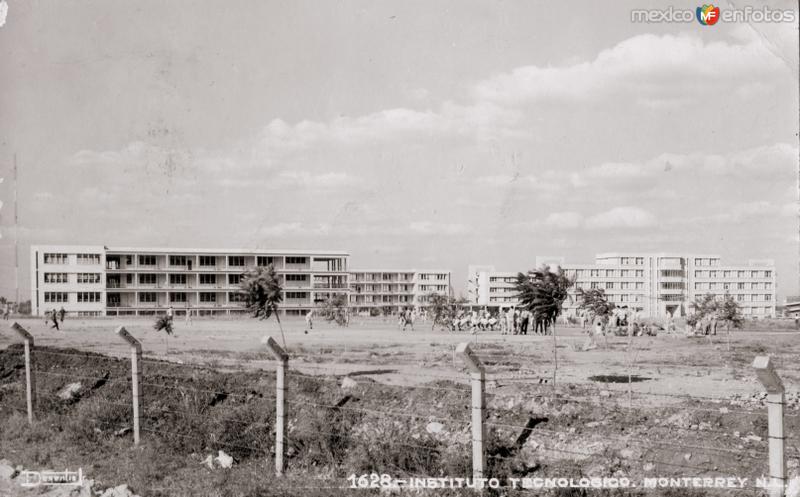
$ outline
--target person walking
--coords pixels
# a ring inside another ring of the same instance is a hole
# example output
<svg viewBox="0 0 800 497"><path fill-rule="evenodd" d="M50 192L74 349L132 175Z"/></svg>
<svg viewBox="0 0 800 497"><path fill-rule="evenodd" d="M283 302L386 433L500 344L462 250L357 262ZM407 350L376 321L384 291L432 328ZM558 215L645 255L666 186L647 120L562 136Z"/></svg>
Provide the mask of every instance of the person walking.
<svg viewBox="0 0 800 497"><path fill-rule="evenodd" d="M64 320L66 313L66 312L63 306L62 306L59 311L58 313L59 319L62 325L63 325Z"/></svg>
<svg viewBox="0 0 800 497"><path fill-rule="evenodd" d="M53 308L50 314L53 324L50 328L55 328L56 330L60 330L58 319L58 315L56 310L57 309Z"/></svg>
<svg viewBox="0 0 800 497"><path fill-rule="evenodd" d="M312 318L313 310L309 310L306 314L305 318L308 329L313 329L313 322Z"/></svg>

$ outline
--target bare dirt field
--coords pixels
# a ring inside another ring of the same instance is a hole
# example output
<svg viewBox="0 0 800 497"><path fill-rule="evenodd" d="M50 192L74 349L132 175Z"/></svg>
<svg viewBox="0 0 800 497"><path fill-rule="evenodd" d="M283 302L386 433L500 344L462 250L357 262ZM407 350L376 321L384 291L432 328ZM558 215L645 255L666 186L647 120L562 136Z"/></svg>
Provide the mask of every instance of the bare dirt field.
<svg viewBox="0 0 800 497"><path fill-rule="evenodd" d="M0 427L0 456L26 467L83 467L104 488L127 482L140 495L295 495L299 486L309 495L365 495L371 491L347 488L348 474L385 473L397 478L412 476L471 476L469 375L454 351L457 344L468 341L487 368L487 474L498 477L628 477L635 481L648 477L757 477L767 473L766 406L750 363L756 355L770 355L787 388L787 454L790 477L797 473L800 460L795 434L800 422L797 388L800 333L747 329L710 337L659 336L609 339L608 347L582 352L585 335L575 326L557 329L557 380L553 386L553 336L509 336L496 332L460 333L430 330L430 324L418 323L415 331L401 332L394 322L372 319L352 322L348 329L318 321L310 331L300 319L283 322L289 358L289 459L287 475L278 479L271 470L274 435L274 366L260 341L265 334L283 342L275 320L177 320L175 334L168 338L152 329L151 319L67 320L62 331L51 330L41 319L19 322L36 337L37 390L40 400L38 421L29 428L24 415L24 375L19 341L8 325L0 327L0 413L6 420ZM143 444L132 450L130 420L129 349L114 332L121 324L143 343ZM591 495L728 495L732 490L595 490ZM202 460L219 449L237 459L232 470L205 467ZM63 399L57 394L78 381L76 395ZM589 495L584 491L556 490L552 495ZM763 495L751 485L735 495ZM432 495L461 495L436 490ZM507 488L496 495L516 494Z"/></svg>

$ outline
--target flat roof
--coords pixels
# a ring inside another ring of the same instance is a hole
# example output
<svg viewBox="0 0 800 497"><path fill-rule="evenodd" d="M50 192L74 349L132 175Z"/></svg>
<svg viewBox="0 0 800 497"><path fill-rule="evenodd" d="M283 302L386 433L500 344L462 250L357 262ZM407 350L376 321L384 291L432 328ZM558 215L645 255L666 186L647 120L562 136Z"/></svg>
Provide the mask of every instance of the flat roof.
<svg viewBox="0 0 800 497"><path fill-rule="evenodd" d="M451 273L451 270L441 269L351 269L347 270L352 273Z"/></svg>
<svg viewBox="0 0 800 497"><path fill-rule="evenodd" d="M106 247L106 251L110 253L147 253L170 254L195 254L226 255L230 254L243 255L318 255L349 256L349 252L340 250L322 250L292 249L250 248L246 249L238 248L233 249L205 248L180 248L158 247Z"/></svg>

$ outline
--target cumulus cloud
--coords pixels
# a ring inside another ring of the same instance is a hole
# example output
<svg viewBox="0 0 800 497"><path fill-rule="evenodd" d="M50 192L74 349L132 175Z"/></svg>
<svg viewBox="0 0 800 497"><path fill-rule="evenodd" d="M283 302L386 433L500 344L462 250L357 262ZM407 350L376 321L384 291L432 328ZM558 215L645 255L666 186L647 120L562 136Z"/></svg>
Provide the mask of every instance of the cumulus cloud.
<svg viewBox="0 0 800 497"><path fill-rule="evenodd" d="M613 208L609 210L592 216L586 219L586 226L591 229L631 228L642 228L654 226L656 222L655 216L647 210L633 206L622 206Z"/></svg>
<svg viewBox="0 0 800 497"><path fill-rule="evenodd" d="M472 91L476 99L511 105L550 100L586 101L614 94L633 98L656 107L662 102L689 102L688 96L701 97L710 91L719 92L724 88L737 88L748 87L751 91L769 75L791 75L786 65L759 40L752 37L741 39L739 44L720 41L705 42L699 35L664 35L642 34L622 41L612 48L601 51L594 60L560 66L523 66L477 83Z"/></svg>

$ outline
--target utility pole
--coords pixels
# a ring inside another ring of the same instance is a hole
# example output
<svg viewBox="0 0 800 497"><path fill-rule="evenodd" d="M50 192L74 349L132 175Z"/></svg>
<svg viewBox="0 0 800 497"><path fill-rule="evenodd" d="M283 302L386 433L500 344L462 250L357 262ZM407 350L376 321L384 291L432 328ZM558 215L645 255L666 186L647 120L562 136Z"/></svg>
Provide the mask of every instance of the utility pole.
<svg viewBox="0 0 800 497"><path fill-rule="evenodd" d="M19 268L18 245L18 206L17 183L17 163L16 152L13 157L14 163L14 236L15 242L14 246L15 264L15 304L18 313L20 304L19 297Z"/></svg>

